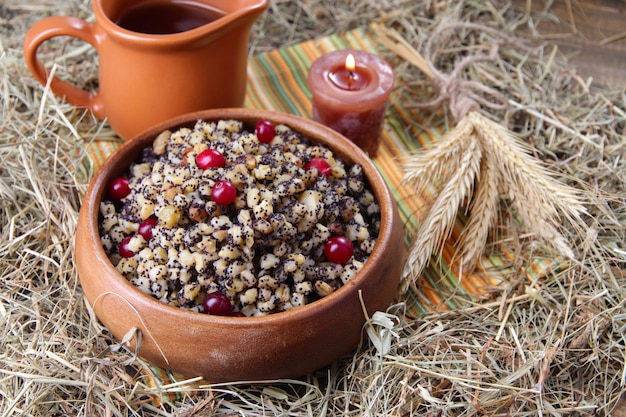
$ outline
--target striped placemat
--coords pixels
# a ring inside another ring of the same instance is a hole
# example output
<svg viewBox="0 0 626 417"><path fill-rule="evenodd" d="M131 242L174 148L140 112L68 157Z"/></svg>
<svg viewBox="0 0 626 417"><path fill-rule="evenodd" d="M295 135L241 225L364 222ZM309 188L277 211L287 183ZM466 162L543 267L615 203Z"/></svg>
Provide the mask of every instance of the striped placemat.
<svg viewBox="0 0 626 417"><path fill-rule="evenodd" d="M248 89L244 107L259 108L294 114L306 117L311 117L311 95L307 85L308 70L313 62L322 55L333 50L349 48L363 50L384 56L385 52L377 42L372 31L367 27L279 49L253 57L249 60L248 75ZM374 162L394 194L405 229L405 240L408 246L411 233L417 229L419 216L429 204L430 195L413 196L411 190L401 187L403 161L410 153L428 146L441 135L443 123L438 125L436 120L421 118L419 113L405 108L402 103L401 86L397 86L390 98L380 148ZM514 271L514 254L502 245L494 250L494 254L483 258L478 272L458 277L450 263L455 254L455 243L463 228L463 219L460 215L449 239L441 253L426 270L417 292L411 291L404 297L409 315L415 317L428 311L457 307L459 298L474 298L501 282ZM555 260L536 258L519 273L533 281L555 265ZM91 146L90 153L95 164L99 165L120 145L116 142L95 140Z"/></svg>

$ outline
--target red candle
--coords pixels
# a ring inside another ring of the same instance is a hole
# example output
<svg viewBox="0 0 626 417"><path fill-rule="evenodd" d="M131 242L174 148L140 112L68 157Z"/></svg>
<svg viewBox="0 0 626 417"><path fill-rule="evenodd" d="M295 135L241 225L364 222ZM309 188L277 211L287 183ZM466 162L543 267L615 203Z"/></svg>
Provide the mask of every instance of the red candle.
<svg viewBox="0 0 626 417"><path fill-rule="evenodd" d="M369 154L371 157L375 156L378 149L388 98L394 83L394 74L389 64L377 56L363 51L351 50L341 50L326 54L314 62L310 69L308 81L312 95L313 109L313 119L332 128L347 137Z"/></svg>

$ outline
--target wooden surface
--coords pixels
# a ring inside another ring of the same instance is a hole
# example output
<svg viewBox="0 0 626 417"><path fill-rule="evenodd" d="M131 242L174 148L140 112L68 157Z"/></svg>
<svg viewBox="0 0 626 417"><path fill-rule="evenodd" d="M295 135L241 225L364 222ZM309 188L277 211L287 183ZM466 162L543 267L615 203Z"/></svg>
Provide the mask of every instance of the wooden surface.
<svg viewBox="0 0 626 417"><path fill-rule="evenodd" d="M591 77L595 85L612 88L626 88L626 0L513 0L514 6L528 12L530 27L534 26L537 33L533 34L530 29L526 29L524 34L534 39L539 39L557 44L578 74L586 79Z"/></svg>

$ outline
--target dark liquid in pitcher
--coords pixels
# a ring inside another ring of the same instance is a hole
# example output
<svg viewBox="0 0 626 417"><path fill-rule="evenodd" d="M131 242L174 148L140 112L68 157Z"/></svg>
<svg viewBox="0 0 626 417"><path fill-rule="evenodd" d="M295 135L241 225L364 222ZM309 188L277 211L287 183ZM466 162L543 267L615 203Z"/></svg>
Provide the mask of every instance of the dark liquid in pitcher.
<svg viewBox="0 0 626 417"><path fill-rule="evenodd" d="M119 26L131 31L149 34L169 34L182 32L194 29L216 20L223 16L223 13L200 3L193 2L157 1L144 2L127 10L116 22Z"/></svg>

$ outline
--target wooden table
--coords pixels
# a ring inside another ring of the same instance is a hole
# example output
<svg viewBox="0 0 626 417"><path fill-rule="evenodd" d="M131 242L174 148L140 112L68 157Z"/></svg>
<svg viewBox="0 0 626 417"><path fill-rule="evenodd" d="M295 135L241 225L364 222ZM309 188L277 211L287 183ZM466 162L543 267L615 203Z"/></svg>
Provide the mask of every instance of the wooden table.
<svg viewBox="0 0 626 417"><path fill-rule="evenodd" d="M580 76L586 79L591 77L594 85L604 87L626 89L626 0L513 0L514 5L528 12L542 40L556 43ZM527 35L531 35L530 30L525 30Z"/></svg>

